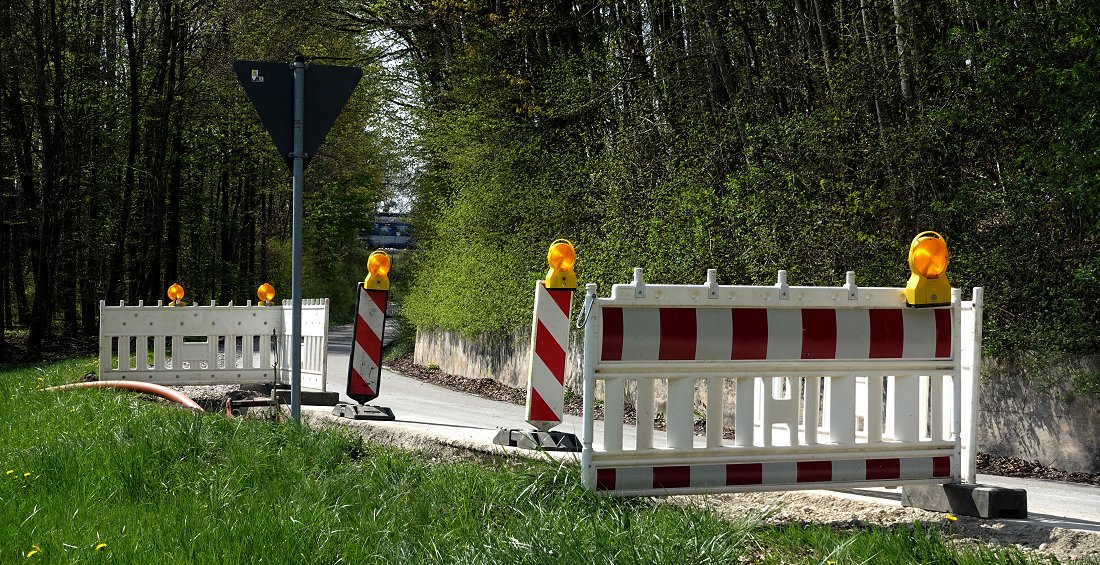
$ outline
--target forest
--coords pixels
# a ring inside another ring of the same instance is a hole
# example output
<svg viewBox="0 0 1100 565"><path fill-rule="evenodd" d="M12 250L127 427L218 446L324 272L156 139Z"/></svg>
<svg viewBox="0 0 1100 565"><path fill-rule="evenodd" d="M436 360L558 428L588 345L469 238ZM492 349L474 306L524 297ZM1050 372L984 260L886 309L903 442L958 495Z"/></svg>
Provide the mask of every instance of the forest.
<svg viewBox="0 0 1100 565"><path fill-rule="evenodd" d="M19 0L0 8L0 148L4 265L0 296L5 330L32 357L46 343L95 335L98 301L157 300L171 282L182 282L193 300L246 300L265 279L288 297L290 189L286 171L230 71L233 59L288 61L298 53L317 63L361 66L366 77L306 176L306 295L334 298L334 320L347 308L366 253L355 241L374 213L398 201L409 207L417 247L395 261L395 292L410 325L474 334L512 331L529 323L532 284L545 270L546 245L562 236L577 244L577 277L606 291L640 265L653 283L702 283L707 268L716 268L722 284L772 284L780 268L794 285L841 285L848 269L862 286L904 286L908 243L920 230L937 230L948 240L952 286L985 288L987 350L1100 354L1100 4L1086 0L743 0L335 0L257 4L228 0L132 0L128 2Z"/></svg>

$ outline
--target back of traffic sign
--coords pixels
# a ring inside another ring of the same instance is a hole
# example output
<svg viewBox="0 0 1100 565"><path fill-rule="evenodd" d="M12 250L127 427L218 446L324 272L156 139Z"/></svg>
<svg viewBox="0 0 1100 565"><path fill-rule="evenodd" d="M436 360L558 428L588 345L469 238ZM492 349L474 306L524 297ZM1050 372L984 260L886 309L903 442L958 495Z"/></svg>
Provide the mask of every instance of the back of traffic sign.
<svg viewBox="0 0 1100 565"><path fill-rule="evenodd" d="M288 167L292 167L293 137L293 109L294 77L292 64L274 62L234 61L234 71ZM331 66L310 64L306 66L304 91L303 144L304 159L303 166L307 167L338 116L346 104L362 76L362 70L356 67Z"/></svg>

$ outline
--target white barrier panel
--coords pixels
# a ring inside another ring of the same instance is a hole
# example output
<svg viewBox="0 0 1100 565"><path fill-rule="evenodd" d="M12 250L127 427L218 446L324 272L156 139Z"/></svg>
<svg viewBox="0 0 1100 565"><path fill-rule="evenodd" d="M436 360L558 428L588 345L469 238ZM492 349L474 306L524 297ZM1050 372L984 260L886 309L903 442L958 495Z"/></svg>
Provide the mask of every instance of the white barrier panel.
<svg viewBox="0 0 1100 565"><path fill-rule="evenodd" d="M907 308L902 288L856 288L851 272L845 287L788 287L783 271L775 287L718 286L712 270L705 285L645 285L637 268L633 285L615 285L609 298L595 298L595 285L587 285L585 321L583 479L588 488L617 495L650 495L959 482L962 461L961 344L964 306L956 289L950 307ZM604 391L604 437L592 437L596 388ZM638 420L633 441L624 436L623 404L629 398ZM973 314L969 314L966 339L973 351L980 350L980 336L973 333ZM695 435L696 406L706 413L705 434ZM655 390L661 386L668 392L665 406L655 406ZM981 314L979 288L972 303L965 310ZM726 423L733 423L734 438L724 438ZM726 390L735 390L731 407L726 405ZM966 412L968 428L975 412Z"/></svg>
<svg viewBox="0 0 1100 565"><path fill-rule="evenodd" d="M132 305L107 306L100 301L100 379L135 380L167 385L290 383L289 352L291 304L287 300L279 307L217 305L184 307ZM325 390L325 371L327 363L328 298L302 301L302 387Z"/></svg>

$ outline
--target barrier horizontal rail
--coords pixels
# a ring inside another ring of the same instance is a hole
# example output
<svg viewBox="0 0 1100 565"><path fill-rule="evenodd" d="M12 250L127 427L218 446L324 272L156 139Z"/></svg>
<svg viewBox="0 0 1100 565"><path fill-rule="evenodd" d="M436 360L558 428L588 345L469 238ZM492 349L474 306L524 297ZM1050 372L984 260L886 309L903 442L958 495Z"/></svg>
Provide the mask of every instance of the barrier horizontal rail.
<svg viewBox="0 0 1100 565"><path fill-rule="evenodd" d="M973 374L963 374L960 351L964 304L956 290L949 308L905 309L904 289L856 289L852 273L844 287L787 287L782 271L775 287L718 286L711 271L706 285L646 285L636 269L634 284L613 286L610 298L596 298L594 285L589 285L585 305L583 479L587 487L615 495L646 495L953 482L972 477L972 463L961 459L962 395L964 375L969 389L977 386ZM723 479L722 466L744 470L744 465L766 465L772 474L755 482ZM597 387L603 392L604 437L594 438L592 421ZM624 441L624 402L635 407L637 426L633 446ZM968 340L973 341L974 302L966 303ZM696 409L705 410L706 428L696 435ZM656 390L664 386L664 406L655 406ZM667 430L658 436L653 427L660 419ZM734 429L734 439L724 438L727 426ZM980 288L974 295L980 314ZM603 314L612 311L610 325Z"/></svg>

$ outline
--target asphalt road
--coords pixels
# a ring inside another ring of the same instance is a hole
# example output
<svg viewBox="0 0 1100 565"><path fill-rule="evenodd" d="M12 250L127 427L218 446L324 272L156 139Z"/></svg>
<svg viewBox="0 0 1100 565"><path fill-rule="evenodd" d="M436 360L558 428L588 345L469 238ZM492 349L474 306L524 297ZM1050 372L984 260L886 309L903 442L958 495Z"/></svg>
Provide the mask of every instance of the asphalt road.
<svg viewBox="0 0 1100 565"><path fill-rule="evenodd" d="M379 398L369 404L391 408L396 418L395 424L409 431L451 438L464 442L493 446L492 441L499 429L531 429L524 420L524 406L494 401L437 386L384 369L381 377ZM1052 481L1011 478L979 474L978 483L1028 490L1029 520L1046 525L1100 532L1100 487ZM347 326L330 329L327 390L340 392L341 401L352 402L345 394L351 343L351 328ZM856 496L870 501L900 504L900 489L855 489L844 491L845 496ZM581 435L582 423L581 418L566 415L565 421L555 430ZM602 433L602 422L596 422L596 436ZM329 410L329 407L316 407L315 410ZM628 436L632 430L623 430Z"/></svg>

